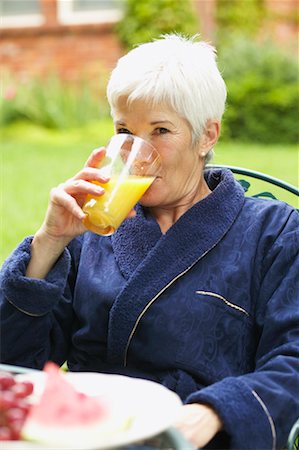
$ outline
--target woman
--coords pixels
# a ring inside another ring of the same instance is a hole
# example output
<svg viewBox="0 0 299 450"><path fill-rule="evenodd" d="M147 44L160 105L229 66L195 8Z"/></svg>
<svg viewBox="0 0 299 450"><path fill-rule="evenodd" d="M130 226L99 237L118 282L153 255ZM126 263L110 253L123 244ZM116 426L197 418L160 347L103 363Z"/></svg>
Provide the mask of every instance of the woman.
<svg viewBox="0 0 299 450"><path fill-rule="evenodd" d="M102 195L105 190L90 181L105 182L95 168L103 156L103 148L93 152L84 168L72 178L53 190L44 222L34 237L27 237L6 261L2 270L1 330L3 334L2 362L42 368L48 359L61 364L66 360L70 370L117 373L154 380L177 392L185 403L178 427L198 447L244 449L263 449L282 448L292 424L299 414L298 394L299 390L298 213L289 206L275 201L247 198L229 171L204 170L219 136L221 118L225 107L226 89L216 64L214 49L205 43L172 35L136 48L120 59L110 78L107 91L116 133L127 133L137 135L151 142L161 155L162 173L145 194L132 214L111 237L102 237L86 231L81 221L85 216L81 208L86 194Z"/></svg>

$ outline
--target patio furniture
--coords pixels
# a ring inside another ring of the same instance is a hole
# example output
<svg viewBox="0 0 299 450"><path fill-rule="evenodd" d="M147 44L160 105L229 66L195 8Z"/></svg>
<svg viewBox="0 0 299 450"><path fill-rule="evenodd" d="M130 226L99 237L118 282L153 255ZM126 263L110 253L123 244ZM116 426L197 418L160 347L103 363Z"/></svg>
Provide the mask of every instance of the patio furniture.
<svg viewBox="0 0 299 450"><path fill-rule="evenodd" d="M287 443L287 447L286 450L299 450L299 417L297 421L296 421L291 429L288 439Z"/></svg>
<svg viewBox="0 0 299 450"><path fill-rule="evenodd" d="M286 201L296 208L299 213L299 188L288 183L283 180L273 177L267 174L250 169L236 166L217 164L208 164L206 168L228 168L235 174L235 178L240 182L246 194L255 197L259 197L279 200Z"/></svg>
<svg viewBox="0 0 299 450"><path fill-rule="evenodd" d="M259 197L280 200L281 198L282 192L287 192L293 194L293 196L288 196L288 202L299 211L299 189L296 187L280 179L278 179L264 173L249 169L235 166L214 164L209 164L206 168L228 168L235 174L235 178L240 182L246 194L255 197ZM291 429L288 438L286 450L299 450L299 417ZM258 192L262 185L254 182L257 180L261 181L266 189L262 189L261 192ZM275 196L273 192L273 191L275 191Z"/></svg>

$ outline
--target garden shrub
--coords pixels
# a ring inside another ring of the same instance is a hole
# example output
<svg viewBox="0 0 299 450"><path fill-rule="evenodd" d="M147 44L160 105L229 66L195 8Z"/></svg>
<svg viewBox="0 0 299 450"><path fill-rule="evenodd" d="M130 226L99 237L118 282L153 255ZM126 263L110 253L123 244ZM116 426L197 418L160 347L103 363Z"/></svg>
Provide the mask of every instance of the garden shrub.
<svg viewBox="0 0 299 450"><path fill-rule="evenodd" d="M293 143L298 142L299 136L299 99L298 68L296 59L282 53L269 44L260 45L245 39L238 38L232 44L221 49L219 57L219 65L227 85L228 95L227 107L223 122L223 138L229 138L267 143L280 143L284 142Z"/></svg>
<svg viewBox="0 0 299 450"><path fill-rule="evenodd" d="M13 80L12 76L5 74L3 85L3 94L0 100L0 125L5 125L20 120L27 120L33 123L50 128L58 128L63 129L83 125L91 121L97 120L101 117L107 115L109 111L107 103L103 93L99 86L98 93L91 89L87 82L81 82L74 85L62 80L57 75L51 75L45 79L40 79L36 78L22 83L18 80Z"/></svg>
<svg viewBox="0 0 299 450"><path fill-rule="evenodd" d="M259 31L266 16L266 9L264 0L216 0L216 8L215 8L217 27L216 33L217 47L219 48L223 45L225 45L231 41L232 34L237 34L248 37L254 37Z"/></svg>
<svg viewBox="0 0 299 450"><path fill-rule="evenodd" d="M155 38L157 38L162 34L173 33L175 32L190 35L195 35L198 31L198 17L194 9L194 2L190 0L127 0L124 8L124 15L121 21L116 25L116 30L121 41L125 48L129 49L138 44L150 41Z"/></svg>

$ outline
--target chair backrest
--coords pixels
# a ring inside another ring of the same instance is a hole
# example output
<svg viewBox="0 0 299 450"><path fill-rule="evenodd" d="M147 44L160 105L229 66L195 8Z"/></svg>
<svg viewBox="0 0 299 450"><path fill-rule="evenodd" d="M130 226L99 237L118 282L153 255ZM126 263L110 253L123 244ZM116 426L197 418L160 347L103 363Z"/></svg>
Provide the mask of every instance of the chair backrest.
<svg viewBox="0 0 299 450"><path fill-rule="evenodd" d="M235 166L216 164L208 164L206 168L229 168L235 175L237 181L239 181L247 195L254 197L259 197L275 199L287 202L297 209L299 213L299 189L296 187L280 179L276 178L264 173L245 168Z"/></svg>
<svg viewBox="0 0 299 450"><path fill-rule="evenodd" d="M208 164L206 168L228 168L235 174L235 178L240 182L246 194L255 197L261 197L285 201L295 207L299 213L299 189L296 187L284 181L263 173L249 169L235 166L214 164ZM299 417L293 426L289 434L287 444L286 450L299 450Z"/></svg>
<svg viewBox="0 0 299 450"><path fill-rule="evenodd" d="M299 417L298 419L293 426L290 432L288 439L287 446L287 450L299 450Z"/></svg>
<svg viewBox="0 0 299 450"><path fill-rule="evenodd" d="M299 213L299 189L296 187L284 181L263 173L249 169L235 166L215 164L208 164L205 168L229 168L236 176L237 181L239 181L247 195L255 197L260 197L286 201L296 208ZM287 444L286 450L299 450L299 417L293 426L289 434ZM252 187L252 179L254 183ZM240 178L241 176L245 178Z"/></svg>

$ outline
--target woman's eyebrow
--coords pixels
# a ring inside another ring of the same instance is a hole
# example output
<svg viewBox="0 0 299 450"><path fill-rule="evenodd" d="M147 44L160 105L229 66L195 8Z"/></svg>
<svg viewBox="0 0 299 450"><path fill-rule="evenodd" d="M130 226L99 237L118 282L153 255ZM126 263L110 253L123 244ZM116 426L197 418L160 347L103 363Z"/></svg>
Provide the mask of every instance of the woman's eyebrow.
<svg viewBox="0 0 299 450"><path fill-rule="evenodd" d="M173 123L171 121L167 120L157 120L150 122L150 125L164 124L168 124L166 123L173 125Z"/></svg>
<svg viewBox="0 0 299 450"><path fill-rule="evenodd" d="M173 123L171 121L167 120L154 120L156 121L151 121L150 124L151 125L164 124L168 124L173 125ZM122 120L117 120L116 122L115 120L115 125L120 126L125 126L126 124L126 122Z"/></svg>

